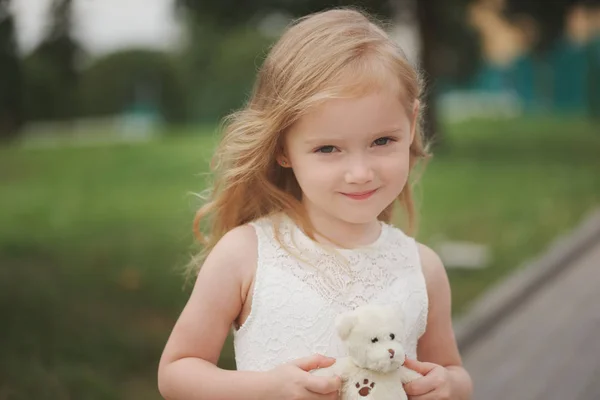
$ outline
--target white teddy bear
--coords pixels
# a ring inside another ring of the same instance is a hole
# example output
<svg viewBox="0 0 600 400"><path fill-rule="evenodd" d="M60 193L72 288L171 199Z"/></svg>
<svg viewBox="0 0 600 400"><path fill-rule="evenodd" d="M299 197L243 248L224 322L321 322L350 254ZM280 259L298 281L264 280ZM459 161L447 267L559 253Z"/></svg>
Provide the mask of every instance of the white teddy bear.
<svg viewBox="0 0 600 400"><path fill-rule="evenodd" d="M403 385L423 376L417 372L403 366L406 354L402 343L405 333L401 314L392 307L373 305L366 305L340 315L336 321L337 333L346 346L349 356L337 359L335 364L329 367L312 371L313 374L320 376L338 376L342 379L341 400L408 400Z"/></svg>

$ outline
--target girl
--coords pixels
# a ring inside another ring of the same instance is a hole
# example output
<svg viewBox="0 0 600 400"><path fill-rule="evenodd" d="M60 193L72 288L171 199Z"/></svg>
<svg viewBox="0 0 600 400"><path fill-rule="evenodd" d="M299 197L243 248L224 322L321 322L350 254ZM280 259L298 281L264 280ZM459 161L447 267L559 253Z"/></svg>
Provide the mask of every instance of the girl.
<svg viewBox="0 0 600 400"><path fill-rule="evenodd" d="M412 226L414 215L409 176L418 160L427 157L419 128L421 86L419 77L387 34L363 13L343 8L310 15L294 23L273 47L258 74L256 85L247 106L227 119L224 136L216 155L216 178L210 202L197 213L195 228L209 216L211 233L206 242L206 256L190 298L174 328L162 356L159 368L159 390L166 399L286 399L336 399L340 378L317 377L308 371L330 365L345 352L335 333L334 322L337 314L365 303L394 304L402 310L409 328L403 340L408 350L406 365L425 376L405 386L411 400L468 399L471 393L471 380L461 364L451 324L449 283L442 264L434 252L390 224L395 203L403 205ZM237 371L220 370L216 365L229 329L233 328Z"/></svg>

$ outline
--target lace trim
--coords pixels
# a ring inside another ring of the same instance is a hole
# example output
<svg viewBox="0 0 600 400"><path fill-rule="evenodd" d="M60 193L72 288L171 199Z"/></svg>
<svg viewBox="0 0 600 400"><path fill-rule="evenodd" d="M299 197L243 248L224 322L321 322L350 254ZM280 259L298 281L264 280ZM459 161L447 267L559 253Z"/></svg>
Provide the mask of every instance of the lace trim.
<svg viewBox="0 0 600 400"><path fill-rule="evenodd" d="M264 219L249 223L255 228L259 247L256 274L253 293L253 301L259 301L255 295L260 291L261 276L265 265L272 264L292 275L321 297L330 303L334 303L344 309L351 309L367 303L405 274L407 269L412 269L416 267L411 261L409 254L414 253L411 248L416 246L415 240L406 236L395 237L389 242L390 231L395 228L382 222L382 232L373 244L355 249L332 249L314 242L309 238L288 219L283 218L279 227L282 243L294 253L287 253L274 239L274 226L271 220ZM395 251L380 252L381 248L385 242L392 249L396 247ZM252 309L247 319L239 330L240 331L252 321ZM265 260L265 254L275 255L275 260ZM397 268L388 268L391 263Z"/></svg>

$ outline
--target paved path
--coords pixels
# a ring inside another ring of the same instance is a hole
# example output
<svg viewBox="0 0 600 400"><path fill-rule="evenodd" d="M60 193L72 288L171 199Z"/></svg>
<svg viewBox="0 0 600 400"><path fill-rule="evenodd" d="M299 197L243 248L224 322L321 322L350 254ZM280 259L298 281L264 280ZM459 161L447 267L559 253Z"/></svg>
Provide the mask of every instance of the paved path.
<svg viewBox="0 0 600 400"><path fill-rule="evenodd" d="M473 400L600 400L600 242L579 257L555 278L543 287L483 338L469 347L463 357L464 362L474 381L475 389Z"/></svg>

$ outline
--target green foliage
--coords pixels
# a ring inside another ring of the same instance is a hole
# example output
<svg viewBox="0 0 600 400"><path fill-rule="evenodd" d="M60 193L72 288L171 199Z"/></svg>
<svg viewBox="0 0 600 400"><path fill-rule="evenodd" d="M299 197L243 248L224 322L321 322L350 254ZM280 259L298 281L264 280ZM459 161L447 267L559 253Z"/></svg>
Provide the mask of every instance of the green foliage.
<svg viewBox="0 0 600 400"><path fill-rule="evenodd" d="M14 137L22 122L22 74L16 41L16 37L15 22L9 10L10 0L0 0L0 113L0 141Z"/></svg>
<svg viewBox="0 0 600 400"><path fill-rule="evenodd" d="M77 115L78 105L76 88L79 74L78 63L82 54L82 49L72 34L72 0L54 0L50 13L50 23L44 39L24 61L26 83L24 93L26 114L27 120L36 120L45 119L52 120L67 119Z"/></svg>
<svg viewBox="0 0 600 400"><path fill-rule="evenodd" d="M425 110L423 116L425 136L437 147L442 143L443 136L438 122L437 105L436 99L441 80L464 81L476 71L480 63L479 38L466 22L467 7L472 0L456 0L422 1L404 0L404 4L411 4L416 9L415 16L418 22L421 47L421 52L420 66L423 72L426 84L424 98Z"/></svg>
<svg viewBox="0 0 600 400"><path fill-rule="evenodd" d="M439 0L438 1L418 2L416 4L418 21L420 26L421 38L424 42L424 47L429 53L422 58L428 78L442 79L463 82L472 76L477 71L481 64L480 34L467 22L467 9L473 0L455 0L451 1ZM436 81L432 81L430 90L435 91Z"/></svg>
<svg viewBox="0 0 600 400"><path fill-rule="evenodd" d="M25 58L22 62L25 77L26 77L23 91L25 115L28 121L59 119L65 112L65 106L62 102L64 96L61 92L62 82L56 70L52 64L38 53L35 52Z"/></svg>
<svg viewBox="0 0 600 400"><path fill-rule="evenodd" d="M349 6L366 10L380 18L389 18L394 12L393 3L388 0L365 0L355 1L333 0L326 1L320 0L291 1L287 0L266 0L243 2L238 2L234 0L229 0L216 2L188 0L178 0L178 4L193 13L196 17L204 20L208 18L216 20L220 24L232 26L258 20L271 12L285 12L295 16L305 15L320 10L334 7Z"/></svg>
<svg viewBox="0 0 600 400"><path fill-rule="evenodd" d="M129 49L112 53L93 61L82 73L79 90L81 102L81 115L88 116L96 116L118 114L137 106L155 107L160 113L166 122L173 123L181 122L186 116L186 91L181 78L178 61L173 55L159 51L142 49Z"/></svg>
<svg viewBox="0 0 600 400"><path fill-rule="evenodd" d="M251 91L258 66L262 63L265 54L273 40L266 37L252 26L244 25L233 27L225 31L216 28L212 25L201 25L193 24L191 28L192 34L191 45L187 50L184 59L186 81L190 83L190 104L194 120L206 122L220 119L232 111L241 107Z"/></svg>

